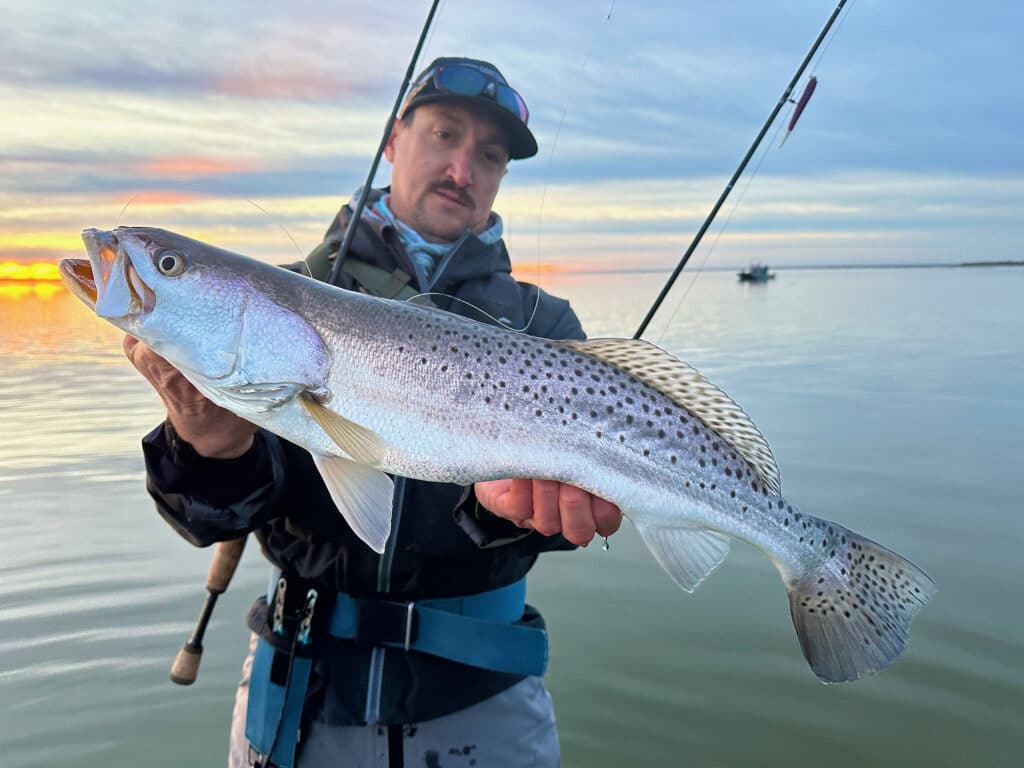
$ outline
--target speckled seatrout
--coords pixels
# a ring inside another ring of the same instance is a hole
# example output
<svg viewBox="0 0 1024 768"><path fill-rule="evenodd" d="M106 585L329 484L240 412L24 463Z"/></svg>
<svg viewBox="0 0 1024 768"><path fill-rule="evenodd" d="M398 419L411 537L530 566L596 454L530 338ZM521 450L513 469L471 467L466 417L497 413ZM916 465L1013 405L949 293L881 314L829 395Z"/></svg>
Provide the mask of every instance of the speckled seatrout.
<svg viewBox="0 0 1024 768"><path fill-rule="evenodd" d="M89 260L64 260L60 272L71 289L100 316L152 347L185 374L209 399L309 450L338 507L356 534L380 553L389 535L392 483L384 472L432 481L460 483L515 477L552 479L579 486L618 505L635 526L657 560L680 587L690 592L726 557L731 537L747 541L765 552L779 570L789 594L791 613L805 657L818 678L827 682L854 680L889 665L903 651L912 618L936 590L930 578L905 558L837 524L803 513L780 495L780 475L769 447L744 411L694 369L648 342L626 340L546 341L430 309L349 292L163 230L121 227L112 232L84 231Z"/></svg>

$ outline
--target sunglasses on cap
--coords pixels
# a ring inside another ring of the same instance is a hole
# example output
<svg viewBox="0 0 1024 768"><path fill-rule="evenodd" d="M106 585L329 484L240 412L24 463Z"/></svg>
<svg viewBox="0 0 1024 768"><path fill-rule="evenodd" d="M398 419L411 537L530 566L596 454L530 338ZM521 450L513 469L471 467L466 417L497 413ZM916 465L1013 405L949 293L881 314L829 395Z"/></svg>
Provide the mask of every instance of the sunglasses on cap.
<svg viewBox="0 0 1024 768"><path fill-rule="evenodd" d="M529 113L524 100L516 91L507 85L499 83L476 68L463 65L448 65L439 67L422 78L420 85L408 96L407 103L412 103L418 95L431 86L438 92L474 98L480 97L489 99L518 118L524 124L528 122Z"/></svg>

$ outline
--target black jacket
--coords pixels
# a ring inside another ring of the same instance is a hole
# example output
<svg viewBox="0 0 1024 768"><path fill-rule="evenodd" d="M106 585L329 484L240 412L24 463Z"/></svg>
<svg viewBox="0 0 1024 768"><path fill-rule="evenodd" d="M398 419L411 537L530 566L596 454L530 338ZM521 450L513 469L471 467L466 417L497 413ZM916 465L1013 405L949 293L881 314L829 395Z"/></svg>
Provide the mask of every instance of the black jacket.
<svg viewBox="0 0 1024 768"><path fill-rule="evenodd" d="M335 508L307 451L261 429L250 452L235 460L202 459L164 424L143 438L148 488L162 516L184 537L200 547L255 531L266 556L290 578L299 578L326 594L339 590L358 597L381 595L398 601L469 594L507 585L524 576L542 551L572 548L564 539L527 532L478 508L470 488L396 478L392 533L384 554L379 556L357 539ZM369 647L331 638L321 638L307 716L333 724L358 724L368 720L386 724L420 722L470 706L516 683L518 676L482 670L419 653ZM488 322L474 307L519 329L530 319L527 333L548 338L584 338L580 325L568 303L511 277L509 258L503 242L487 246L471 234L459 242L431 286L425 285L390 227L377 228L363 218L347 257L411 276L415 288L461 298L463 302L432 296L440 308ZM336 253L351 214L348 205L338 213L318 251ZM523 622L543 627L541 616L529 605ZM344 272L339 283L350 290L364 287Z"/></svg>

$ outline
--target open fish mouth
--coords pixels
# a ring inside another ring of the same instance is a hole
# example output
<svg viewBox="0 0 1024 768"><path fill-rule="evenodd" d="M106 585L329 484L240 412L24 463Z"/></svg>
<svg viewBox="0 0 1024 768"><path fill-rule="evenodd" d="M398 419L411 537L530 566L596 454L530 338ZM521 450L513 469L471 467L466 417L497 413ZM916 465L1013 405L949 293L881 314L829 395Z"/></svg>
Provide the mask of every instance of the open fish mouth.
<svg viewBox="0 0 1024 768"><path fill-rule="evenodd" d="M59 273L62 280L75 296L94 309L98 296L96 283L93 277L93 271L89 261L82 259L63 259L59 264Z"/></svg>
<svg viewBox="0 0 1024 768"><path fill-rule="evenodd" d="M137 314L152 310L155 305L155 294L137 272L126 249L118 241L115 233L87 228L82 234L89 259L65 259L60 262L59 269L61 278L77 297L92 308L99 317L111 318Z"/></svg>

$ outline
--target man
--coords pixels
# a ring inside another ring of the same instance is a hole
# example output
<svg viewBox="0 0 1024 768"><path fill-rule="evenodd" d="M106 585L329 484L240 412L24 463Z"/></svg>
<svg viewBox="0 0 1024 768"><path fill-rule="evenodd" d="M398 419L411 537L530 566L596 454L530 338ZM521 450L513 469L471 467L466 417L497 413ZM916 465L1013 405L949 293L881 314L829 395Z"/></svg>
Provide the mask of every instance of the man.
<svg viewBox="0 0 1024 768"><path fill-rule="evenodd" d="M469 488L396 478L391 537L382 556L365 546L338 515L308 453L212 404L156 354L130 337L125 340L125 353L164 398L168 419L144 439L149 489L161 514L186 538L199 546L255 532L276 570L273 588L249 615L254 639L236 701L229 765L340 765L557 765L558 745L550 699L540 679L546 660L546 637L539 612L524 603L525 575L540 552L586 545L596 534L611 535L622 523L618 508L579 489L555 482L518 479L477 483ZM525 104L492 64L468 59L438 58L413 84L384 151L393 168L390 191L373 191L343 266L341 286L389 297L428 294L438 308L550 338L583 338L579 322L566 302L512 279L500 218L491 209L509 161L537 154ZM322 280L328 274L353 211L345 205L306 264Z"/></svg>

